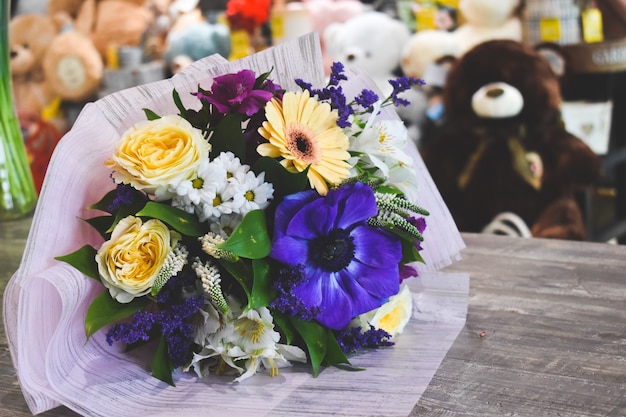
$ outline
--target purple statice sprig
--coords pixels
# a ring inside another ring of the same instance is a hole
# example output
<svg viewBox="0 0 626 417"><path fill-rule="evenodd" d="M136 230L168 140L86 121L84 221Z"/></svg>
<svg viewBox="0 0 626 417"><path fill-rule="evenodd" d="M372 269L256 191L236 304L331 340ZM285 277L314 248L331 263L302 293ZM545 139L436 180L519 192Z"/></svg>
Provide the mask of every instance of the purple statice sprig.
<svg viewBox="0 0 626 417"><path fill-rule="evenodd" d="M372 348L392 346L395 344L391 340L392 335L382 329L376 328L370 324L370 328L364 332L361 326L347 328L340 331L335 334L338 343L344 353L353 353L366 348Z"/></svg>
<svg viewBox="0 0 626 417"><path fill-rule="evenodd" d="M304 282L305 278L304 271L304 265L290 266L286 265L279 270L277 279L274 283L274 287L278 293L277 297L270 303L269 307L289 316L305 321L310 321L315 320L320 311L318 306L311 307L306 305L300 297L292 291L294 287Z"/></svg>
<svg viewBox="0 0 626 417"><path fill-rule="evenodd" d="M345 73L345 68L343 64L339 62L334 62L331 67L331 72L329 77L329 81L326 87L319 89L313 88L312 84L300 79L295 80L296 84L301 88L308 91L312 97L317 97L319 100L329 102L332 108L336 109L338 113L337 125L342 128L351 127L350 116L356 114L364 114L373 111L375 103L379 101L380 97L373 91L368 89L364 89L355 97L353 101L348 102L341 85L341 81L349 80ZM389 82L393 88L391 95L383 100L381 107L392 104L396 106L407 106L411 103L406 99L399 95L416 85L420 86L425 84L423 80L412 77L403 76Z"/></svg>
<svg viewBox="0 0 626 417"><path fill-rule="evenodd" d="M383 103L384 106L390 103L397 107L410 105L410 101L399 96L402 93L410 89L414 86L421 86L425 85L425 81L414 77L401 76L395 79L387 80L391 85L393 89L389 97L387 97Z"/></svg>
<svg viewBox="0 0 626 417"><path fill-rule="evenodd" d="M193 330L192 319L204 305L204 298L201 292L199 294L191 293L189 297L184 295L188 282L187 276L178 274L170 279L157 298L157 307L153 311L141 310L131 315L129 319L123 322L116 323L105 335L107 343L111 345L116 342L121 342L130 345L148 341L156 334L161 334L164 338L168 348L168 357L174 369L191 361L193 342Z"/></svg>

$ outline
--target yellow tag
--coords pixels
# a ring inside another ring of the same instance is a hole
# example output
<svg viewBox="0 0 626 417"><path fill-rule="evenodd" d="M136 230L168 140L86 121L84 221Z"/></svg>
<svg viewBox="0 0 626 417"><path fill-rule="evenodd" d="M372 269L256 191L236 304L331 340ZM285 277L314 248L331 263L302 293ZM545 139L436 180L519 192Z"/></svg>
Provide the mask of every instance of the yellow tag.
<svg viewBox="0 0 626 417"><path fill-rule="evenodd" d="M62 118L61 101L60 97L55 97L51 102L42 109L41 114L42 119L48 121L56 119Z"/></svg>
<svg viewBox="0 0 626 417"><path fill-rule="evenodd" d="M442 6L453 7L451 8L458 9L459 0L439 0L437 3Z"/></svg>
<svg viewBox="0 0 626 417"><path fill-rule="evenodd" d="M595 43L603 41L603 31L602 16L600 10L596 8L591 8L582 12L582 20L583 38L586 43Z"/></svg>
<svg viewBox="0 0 626 417"><path fill-rule="evenodd" d="M248 33L244 30L236 30L231 32L231 53L228 60L236 60L248 56L250 53L250 41Z"/></svg>
<svg viewBox="0 0 626 417"><path fill-rule="evenodd" d="M555 42L561 39L561 31L560 20L556 18L541 18L539 27L540 31L540 37L542 41L549 42Z"/></svg>
<svg viewBox="0 0 626 417"><path fill-rule="evenodd" d="M436 9L430 6L423 6L415 13L416 21L416 31L435 29L436 27L435 21Z"/></svg>
<svg viewBox="0 0 626 417"><path fill-rule="evenodd" d="M272 13L270 19L270 26L273 42L276 43L280 42L285 36L285 28L284 13L278 11Z"/></svg>
<svg viewBox="0 0 626 417"><path fill-rule="evenodd" d="M111 70L118 70L119 68L118 45L114 43L109 43L106 48L106 60L107 68Z"/></svg>

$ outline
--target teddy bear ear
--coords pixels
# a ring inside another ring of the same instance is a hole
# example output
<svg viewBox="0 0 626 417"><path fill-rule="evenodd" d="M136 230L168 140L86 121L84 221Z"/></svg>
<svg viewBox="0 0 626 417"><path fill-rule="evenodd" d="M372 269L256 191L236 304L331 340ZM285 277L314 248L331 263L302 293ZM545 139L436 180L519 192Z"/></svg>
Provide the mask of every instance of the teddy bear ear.
<svg viewBox="0 0 626 417"><path fill-rule="evenodd" d="M534 46L534 48L540 55L544 57L550 66L554 74L560 79L564 77L568 72L568 62L566 54L562 47L560 45L553 43L541 43Z"/></svg>

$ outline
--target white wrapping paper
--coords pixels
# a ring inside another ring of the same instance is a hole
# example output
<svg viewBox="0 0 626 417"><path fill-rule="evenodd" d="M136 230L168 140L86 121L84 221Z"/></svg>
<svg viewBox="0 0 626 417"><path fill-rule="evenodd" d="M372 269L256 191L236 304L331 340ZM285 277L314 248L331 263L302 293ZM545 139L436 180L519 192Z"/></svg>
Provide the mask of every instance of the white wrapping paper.
<svg viewBox="0 0 626 417"><path fill-rule="evenodd" d="M3 314L11 354L26 401L34 414L62 405L84 415L113 417L185 415L202 416L277 416L362 415L407 416L417 401L465 322L469 277L433 272L457 259L464 244L447 209L415 148L407 149L415 159L420 179L420 205L430 210L425 248L422 254L429 264L420 268L421 277L410 281L417 307L413 319L394 347L369 351L351 357L353 365L368 368L362 372L352 372L334 368L326 368L314 379L308 367L299 365L282 371L277 378L259 374L242 383L231 383L231 377L211 377L201 380L190 374L176 373L174 388L150 376L148 360L139 349L130 355L107 345L102 332L97 333L86 343L84 317L89 303L102 289L101 285L53 258L72 252L87 243L98 247L101 241L95 230L79 219L93 216L86 207L114 187L102 162L110 156L120 133L135 122L145 118L142 108L148 107L160 114L177 111L171 98L175 87L186 105L191 106L196 98L186 94L201 86L209 89L213 76L248 68L260 73L273 68L272 78L288 89L297 89L292 79L301 78L318 86L324 84L318 38L313 34L233 63L216 56L200 61L171 79L115 93L85 107L72 129L58 144L49 166L20 266L5 290Z"/></svg>

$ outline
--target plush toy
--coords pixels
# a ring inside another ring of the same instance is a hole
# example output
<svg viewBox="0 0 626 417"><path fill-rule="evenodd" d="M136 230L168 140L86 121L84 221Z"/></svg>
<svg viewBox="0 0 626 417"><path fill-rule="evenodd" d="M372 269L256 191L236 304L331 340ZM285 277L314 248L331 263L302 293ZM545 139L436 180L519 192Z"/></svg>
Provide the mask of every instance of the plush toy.
<svg viewBox="0 0 626 417"><path fill-rule="evenodd" d="M309 13L313 30L321 34L332 24L339 23L343 23L352 18L363 13L367 10L365 5L361 1L355 0L303 0L302 3ZM332 58L328 55L326 46L322 37L321 40L321 46L325 69L326 73L329 74L332 63Z"/></svg>
<svg viewBox="0 0 626 417"><path fill-rule="evenodd" d="M461 231L480 232L500 213L511 212L522 218L535 237L573 239L585 239L585 228L581 212L575 198L576 192L594 183L599 175L600 164L598 156L581 140L566 131L561 121L559 81L546 60L532 48L519 42L507 40L495 40L482 43L468 52L454 64L449 74L443 98L446 109L445 121L439 136L422 150L423 159Z"/></svg>
<svg viewBox="0 0 626 417"><path fill-rule="evenodd" d="M53 21L46 16L35 14L22 14L10 20L9 32L10 67L16 110L19 116L29 117L33 114L38 116L50 102L53 96L50 84L46 82L43 66L43 59L57 33L57 29Z"/></svg>
<svg viewBox="0 0 626 417"><path fill-rule="evenodd" d="M402 50L410 36L410 32L404 23L382 12L370 11L358 15L342 23L336 23L329 25L323 33L323 39L327 49L328 56L334 61L340 61L348 68L359 68L365 71L375 82L384 95L390 94L392 88L387 80L395 78L394 71L399 69Z"/></svg>
<svg viewBox="0 0 626 417"><path fill-rule="evenodd" d="M231 50L230 30L226 25L219 23L210 23L207 21L200 21L168 34L164 56L169 68L172 73L176 73L195 61L213 54L218 54L224 57L229 57Z"/></svg>
<svg viewBox="0 0 626 417"><path fill-rule="evenodd" d="M524 0L460 0L459 5L460 12L466 21L454 31L460 46L461 53L464 53L480 43L494 39L509 39L518 41L522 41L522 26L520 18L524 5Z"/></svg>
<svg viewBox="0 0 626 417"><path fill-rule="evenodd" d="M522 27L520 17L524 4L524 0L460 0L459 8L465 20L455 31L435 30L424 30L413 34L405 46L402 53L402 68L405 73L417 77L423 77L427 67L442 57L450 55L458 57L476 45L488 40L501 39L522 40Z"/></svg>
<svg viewBox="0 0 626 417"><path fill-rule="evenodd" d="M147 0L85 0L82 5L75 20L76 31L88 35L105 63L107 59L107 54L111 47L128 46L140 46L145 35L155 16L148 6Z"/></svg>

